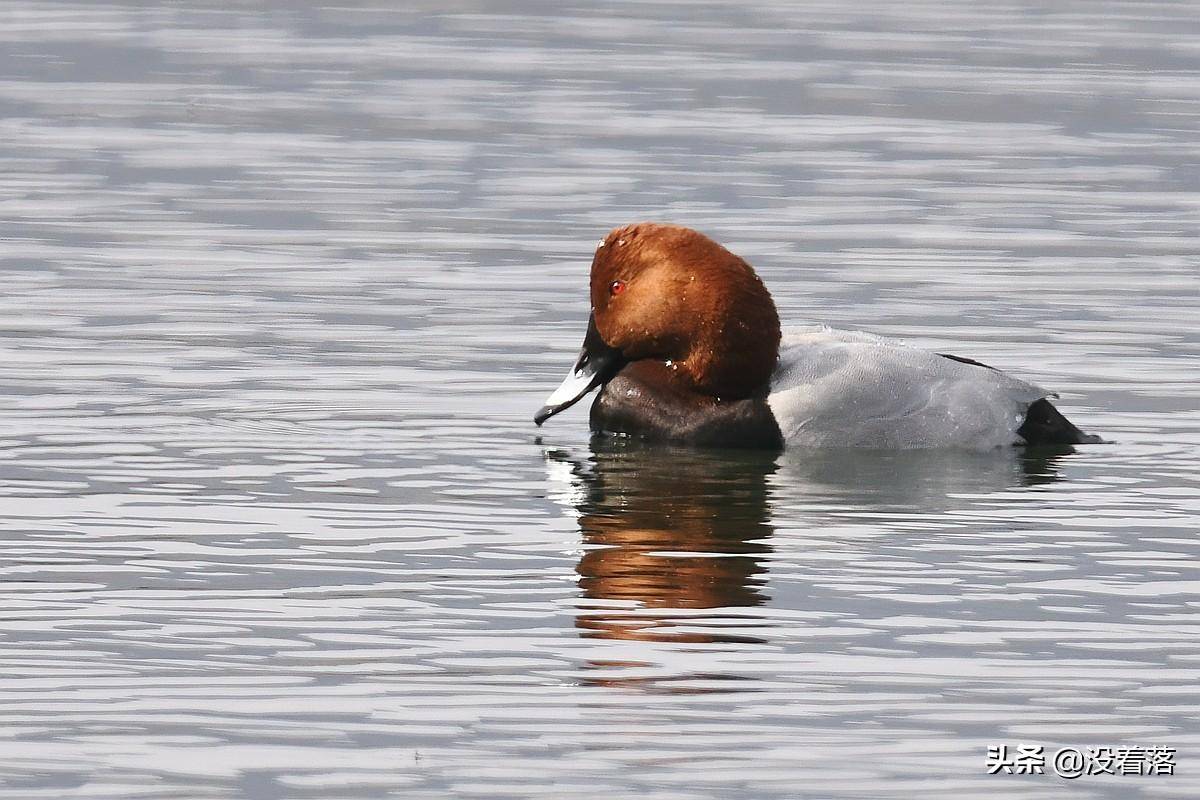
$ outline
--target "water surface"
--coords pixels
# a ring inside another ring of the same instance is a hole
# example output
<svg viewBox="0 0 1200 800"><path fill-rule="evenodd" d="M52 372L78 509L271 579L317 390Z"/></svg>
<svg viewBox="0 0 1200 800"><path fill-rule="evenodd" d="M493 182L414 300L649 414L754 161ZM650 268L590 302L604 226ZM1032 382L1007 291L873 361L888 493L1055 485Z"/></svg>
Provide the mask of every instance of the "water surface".
<svg viewBox="0 0 1200 800"><path fill-rule="evenodd" d="M1200 23L1191 3L967 3L551 4L463 0L449 5L7 3L0 12L0 493L0 796L15 798L596 798L1194 797L1200 789L1200 414L1197 280L1200 221ZM611 227L645 218L699 227L757 265L786 319L862 328L990 363L1057 390L1071 419L1112 442L1071 452L716 454L589 439L580 409L535 430L529 418L568 368L587 320L586 269L595 241ZM1179 748L1175 777L987 776L988 744L1167 745Z"/></svg>

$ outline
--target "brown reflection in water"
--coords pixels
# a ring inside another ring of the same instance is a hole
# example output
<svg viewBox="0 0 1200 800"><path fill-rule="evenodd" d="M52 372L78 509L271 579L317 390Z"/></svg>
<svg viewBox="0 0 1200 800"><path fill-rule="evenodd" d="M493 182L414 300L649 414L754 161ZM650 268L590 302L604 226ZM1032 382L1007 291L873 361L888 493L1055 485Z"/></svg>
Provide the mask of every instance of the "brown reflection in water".
<svg viewBox="0 0 1200 800"><path fill-rule="evenodd" d="M623 439L596 438L589 457L580 459L561 452L547 452L547 458L571 469L571 503L577 511L584 552L576 566L584 598L575 625L585 637L680 644L766 643L752 631L765 625L760 614L740 614L737 609L766 604L764 562L771 549L770 505L795 508L810 503L889 513L897 509L935 514L972 502L971 495L1059 481L1059 465L1070 449L1026 451L1016 447L982 453L966 451L804 451L782 454L666 448ZM656 664L614 659L590 661L587 666L600 672L586 684L689 693L747 690L748 676L726 673L636 674L643 670L662 673Z"/></svg>
<svg viewBox="0 0 1200 800"><path fill-rule="evenodd" d="M776 469L773 453L710 453L653 447L632 441L595 440L591 460L574 468L583 488L578 505L581 538L587 550L576 566L585 597L605 604L577 616L577 626L588 636L623 639L683 642L760 642L756 637L721 633L723 623L744 630L751 622L732 612L695 616L670 610L752 608L765 602L762 556L770 552L767 477Z"/></svg>

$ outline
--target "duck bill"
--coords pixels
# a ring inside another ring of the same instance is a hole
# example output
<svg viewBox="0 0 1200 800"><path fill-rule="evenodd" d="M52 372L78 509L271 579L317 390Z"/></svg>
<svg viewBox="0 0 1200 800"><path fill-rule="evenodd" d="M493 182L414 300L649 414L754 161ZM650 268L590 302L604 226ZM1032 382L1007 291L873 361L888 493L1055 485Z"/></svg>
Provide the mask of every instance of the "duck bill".
<svg viewBox="0 0 1200 800"><path fill-rule="evenodd" d="M592 314L589 322L582 348L571 371L561 384L547 399L545 404L534 416L534 422L539 426L552 416L572 406L596 387L608 382L626 363L620 351L607 345L600 337Z"/></svg>

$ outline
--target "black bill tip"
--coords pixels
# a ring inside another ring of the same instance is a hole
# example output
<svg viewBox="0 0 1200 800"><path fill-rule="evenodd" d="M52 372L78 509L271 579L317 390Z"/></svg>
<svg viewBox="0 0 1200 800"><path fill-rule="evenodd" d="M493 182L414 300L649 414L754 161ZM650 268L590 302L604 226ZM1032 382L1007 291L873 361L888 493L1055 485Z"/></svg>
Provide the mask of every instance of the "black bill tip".
<svg viewBox="0 0 1200 800"><path fill-rule="evenodd" d="M532 418L539 427L549 418L573 405L595 388L607 382L625 363L619 351L605 344L598 333L593 315L590 319L583 346L571 371L559 387L548 397L546 402Z"/></svg>

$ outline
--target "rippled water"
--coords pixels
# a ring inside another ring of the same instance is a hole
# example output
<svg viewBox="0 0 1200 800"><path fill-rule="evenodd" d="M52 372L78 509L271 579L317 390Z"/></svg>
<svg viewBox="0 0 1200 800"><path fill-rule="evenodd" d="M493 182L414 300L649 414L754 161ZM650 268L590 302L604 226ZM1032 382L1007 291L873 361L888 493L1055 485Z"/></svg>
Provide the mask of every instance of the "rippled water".
<svg viewBox="0 0 1200 800"><path fill-rule="evenodd" d="M387 5L7 3L0 8L0 348L0 604L0 796L16 798L733 797L1195 797L1200 790L1200 313L1200 18L1193 3L818 3L572 5L468 1ZM1058 390L1071 419L1113 441L1067 454L861 453L713 454L589 440L580 410L535 430L529 418L570 364L586 319L585 273L593 244L610 226L647 218L695 225L757 265L787 319L859 327L991 363ZM1170 745L1179 749L1175 777L987 776L987 745Z"/></svg>

